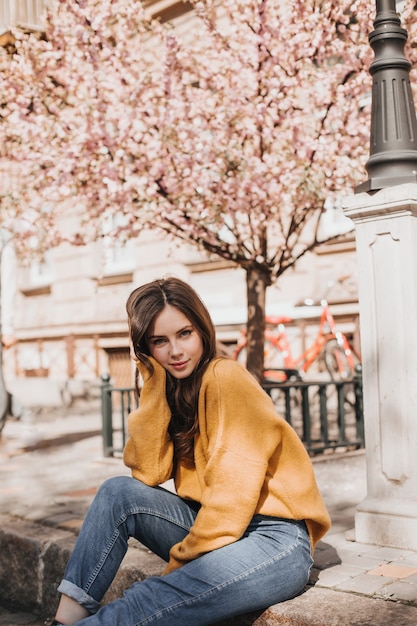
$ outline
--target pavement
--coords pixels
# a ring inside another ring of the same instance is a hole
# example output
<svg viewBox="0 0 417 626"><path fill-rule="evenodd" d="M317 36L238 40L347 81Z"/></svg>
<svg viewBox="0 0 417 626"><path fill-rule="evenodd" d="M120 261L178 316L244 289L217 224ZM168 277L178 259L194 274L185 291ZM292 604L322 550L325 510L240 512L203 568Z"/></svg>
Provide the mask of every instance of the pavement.
<svg viewBox="0 0 417 626"><path fill-rule="evenodd" d="M20 420L9 419L0 438L0 626L45 626L52 621L58 599L56 589L86 511L99 485L108 477L129 473L120 458L105 458L102 451L101 416L98 400L57 411L52 409L23 414ZM366 464L363 450L347 452L341 450L312 458L317 480L332 519L332 528L318 545L310 583L304 592L295 599L274 606L261 613L243 616L222 622L222 626L417 626L417 552L354 542L354 518L356 505L366 496ZM136 542L132 542L119 573L104 600L109 601L117 597L135 580L159 574L163 567L162 561Z"/></svg>

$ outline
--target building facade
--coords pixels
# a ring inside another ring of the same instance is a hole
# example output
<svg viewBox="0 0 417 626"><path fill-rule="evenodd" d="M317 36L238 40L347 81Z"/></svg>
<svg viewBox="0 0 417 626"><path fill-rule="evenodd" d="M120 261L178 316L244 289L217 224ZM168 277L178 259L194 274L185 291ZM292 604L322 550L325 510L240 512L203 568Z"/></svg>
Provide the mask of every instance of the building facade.
<svg viewBox="0 0 417 626"><path fill-rule="evenodd" d="M3 254L2 285L8 285L7 293L3 292L3 332L12 332L15 340L3 353L3 367L7 386L22 406L69 403L75 398L98 395L101 375L108 373L115 385L130 386L133 380L129 351L125 304L129 293L140 284L167 275L176 275L188 281L201 295L212 315L220 341L233 349L246 322L246 278L244 270L218 258L210 257L189 246L168 241L155 233L145 232L137 239L121 245L102 240L81 248L64 245L50 251L43 262L22 268L12 254ZM302 304L306 298L316 301L326 297L340 329L359 347L355 247L353 233L340 236L336 243L321 246L300 261L295 270L289 271L267 291L267 314L289 316L288 332L295 355L299 354L312 340L317 329L321 310L320 305L310 306ZM0 43L10 45L10 25L28 29L42 29L42 11L47 2L40 0L0 0ZM183 19L190 9L190 3L167 1L146 2L150 9L163 20ZM346 230L345 219L339 210L329 208L324 225L328 233Z"/></svg>

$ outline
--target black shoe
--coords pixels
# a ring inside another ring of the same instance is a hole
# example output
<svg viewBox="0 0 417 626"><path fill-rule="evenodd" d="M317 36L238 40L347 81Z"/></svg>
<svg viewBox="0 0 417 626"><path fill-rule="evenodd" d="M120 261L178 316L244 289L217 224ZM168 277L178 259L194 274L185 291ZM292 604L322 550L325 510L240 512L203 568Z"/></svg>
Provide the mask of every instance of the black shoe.
<svg viewBox="0 0 417 626"><path fill-rule="evenodd" d="M55 620L51 623L51 625L49 626L65 626L63 625L59 622Z"/></svg>

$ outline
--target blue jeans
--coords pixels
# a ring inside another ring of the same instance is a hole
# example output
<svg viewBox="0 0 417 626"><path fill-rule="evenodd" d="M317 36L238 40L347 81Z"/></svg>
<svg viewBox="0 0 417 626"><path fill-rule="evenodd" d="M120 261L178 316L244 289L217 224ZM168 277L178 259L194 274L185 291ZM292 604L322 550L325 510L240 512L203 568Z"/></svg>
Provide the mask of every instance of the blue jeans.
<svg viewBox="0 0 417 626"><path fill-rule="evenodd" d="M153 624L160 626L202 626L216 623L226 618L262 609L295 596L302 591L308 580L312 564L310 544L305 522L255 515L242 538L231 544L203 555L165 576L152 577L133 584L122 597L100 608L100 602L115 576L127 549L129 537L134 537L167 562L171 546L180 541L188 534L198 512L198 505L185 501L176 495L159 487L149 487L131 477L116 477L103 483L89 509L59 588L60 592L72 598L87 609L92 615L78 622L77 626L143 626Z"/></svg>

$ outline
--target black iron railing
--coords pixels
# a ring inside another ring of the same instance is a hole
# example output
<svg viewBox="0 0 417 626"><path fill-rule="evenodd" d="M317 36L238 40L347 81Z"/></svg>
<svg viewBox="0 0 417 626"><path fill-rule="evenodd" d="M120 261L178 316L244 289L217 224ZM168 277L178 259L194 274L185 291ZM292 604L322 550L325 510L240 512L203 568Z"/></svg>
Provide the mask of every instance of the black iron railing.
<svg viewBox="0 0 417 626"><path fill-rule="evenodd" d="M112 456L122 453L126 441L127 433L127 419L130 412L139 405L134 387L114 387L111 383L109 374L102 374L101 393L102 427L103 449L104 457Z"/></svg>
<svg viewBox="0 0 417 626"><path fill-rule="evenodd" d="M272 399L277 410L293 427L300 437L308 451L313 454L332 449L361 448L365 446L364 435L364 429L362 377L359 369L354 377L340 381L315 381L291 380L281 383L265 381L263 387Z"/></svg>
<svg viewBox="0 0 417 626"><path fill-rule="evenodd" d="M330 450L340 450L360 448L364 447L364 429L362 383L361 371L353 377L342 381L314 381L292 380L284 382L264 381L263 386L273 401L278 413L284 417L293 427L311 455ZM126 441L128 414L139 405L133 387L115 387L111 384L109 375L103 375L101 389L103 449L104 456L121 455Z"/></svg>

